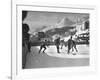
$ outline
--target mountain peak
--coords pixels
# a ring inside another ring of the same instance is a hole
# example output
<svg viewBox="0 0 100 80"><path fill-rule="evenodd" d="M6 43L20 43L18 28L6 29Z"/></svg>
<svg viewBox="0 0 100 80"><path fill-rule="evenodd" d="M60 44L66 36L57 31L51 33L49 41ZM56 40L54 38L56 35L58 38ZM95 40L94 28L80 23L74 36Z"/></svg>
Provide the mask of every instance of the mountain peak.
<svg viewBox="0 0 100 80"><path fill-rule="evenodd" d="M76 23L72 21L68 18L66 17L65 17L56 25L60 27L69 26L71 26Z"/></svg>

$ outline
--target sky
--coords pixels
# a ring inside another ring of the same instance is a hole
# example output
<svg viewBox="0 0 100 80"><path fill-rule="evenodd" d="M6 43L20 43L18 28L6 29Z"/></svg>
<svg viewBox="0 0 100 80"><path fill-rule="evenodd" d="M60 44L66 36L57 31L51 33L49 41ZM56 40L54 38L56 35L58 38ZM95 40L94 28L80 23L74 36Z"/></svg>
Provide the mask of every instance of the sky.
<svg viewBox="0 0 100 80"><path fill-rule="evenodd" d="M25 19L23 23L27 23L29 25L30 29L30 33L36 32L39 31L44 28L52 26L56 26L54 25L61 23L59 22L63 22L61 21L65 18L67 18L73 22L77 22L79 20L84 17L88 17L89 15L90 14L80 13L68 13L54 12L46 12L32 11L28 11L27 17Z"/></svg>

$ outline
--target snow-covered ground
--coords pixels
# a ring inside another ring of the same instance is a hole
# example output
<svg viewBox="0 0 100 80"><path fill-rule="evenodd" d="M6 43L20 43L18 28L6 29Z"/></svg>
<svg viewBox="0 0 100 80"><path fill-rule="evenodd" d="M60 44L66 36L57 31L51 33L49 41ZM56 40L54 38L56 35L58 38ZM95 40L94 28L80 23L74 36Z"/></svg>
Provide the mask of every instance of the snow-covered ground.
<svg viewBox="0 0 100 80"><path fill-rule="evenodd" d="M79 45L77 46L78 52L73 51L75 52L69 54L68 56L67 52L67 48L64 47L62 50L60 48L60 53L59 55L56 51L56 47L54 46L49 46L45 52L46 53L42 53L42 52L39 54L38 55L39 47L40 46L36 46L31 48L31 52L29 53L28 53L27 57L26 68L30 69L31 68L46 68L50 67L48 68L53 67L68 67L83 66L88 66L89 64L89 47L85 45ZM77 55L72 55L75 54Z"/></svg>

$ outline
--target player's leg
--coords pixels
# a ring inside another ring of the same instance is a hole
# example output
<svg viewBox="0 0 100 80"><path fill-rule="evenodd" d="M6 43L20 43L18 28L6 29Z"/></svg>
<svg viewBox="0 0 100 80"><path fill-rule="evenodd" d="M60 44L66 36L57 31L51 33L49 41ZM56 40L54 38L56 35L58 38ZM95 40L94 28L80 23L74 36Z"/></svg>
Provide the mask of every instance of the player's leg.
<svg viewBox="0 0 100 80"><path fill-rule="evenodd" d="M78 51L75 43L74 46L75 49L77 53Z"/></svg>
<svg viewBox="0 0 100 80"><path fill-rule="evenodd" d="M59 51L59 45L58 44L56 45L57 49L57 53L61 53Z"/></svg>
<svg viewBox="0 0 100 80"><path fill-rule="evenodd" d="M39 52L40 53L43 47L41 44Z"/></svg>
<svg viewBox="0 0 100 80"><path fill-rule="evenodd" d="M44 50L43 49L43 53L45 53L46 47L47 46L43 46Z"/></svg>
<svg viewBox="0 0 100 80"><path fill-rule="evenodd" d="M70 45L68 45L68 55L70 52Z"/></svg>
<svg viewBox="0 0 100 80"><path fill-rule="evenodd" d="M63 43L61 43L61 50L63 47Z"/></svg>
<svg viewBox="0 0 100 80"><path fill-rule="evenodd" d="M74 50L74 45L70 48L72 48L72 53Z"/></svg>

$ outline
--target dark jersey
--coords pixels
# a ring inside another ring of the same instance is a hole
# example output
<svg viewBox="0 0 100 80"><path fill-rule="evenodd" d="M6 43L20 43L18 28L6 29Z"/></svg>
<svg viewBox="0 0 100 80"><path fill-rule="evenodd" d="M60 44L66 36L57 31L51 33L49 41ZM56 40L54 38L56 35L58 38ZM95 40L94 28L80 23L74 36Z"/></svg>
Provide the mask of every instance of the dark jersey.
<svg viewBox="0 0 100 80"><path fill-rule="evenodd" d="M46 41L47 42L43 42L41 46L48 46L48 42Z"/></svg>
<svg viewBox="0 0 100 80"><path fill-rule="evenodd" d="M55 44L60 44L60 39L59 38L55 40Z"/></svg>
<svg viewBox="0 0 100 80"><path fill-rule="evenodd" d="M72 44L73 43L72 40L73 39L69 39L68 41L68 45Z"/></svg>
<svg viewBox="0 0 100 80"><path fill-rule="evenodd" d="M70 39L68 41L68 46L71 46L72 44L76 44L74 40Z"/></svg>

